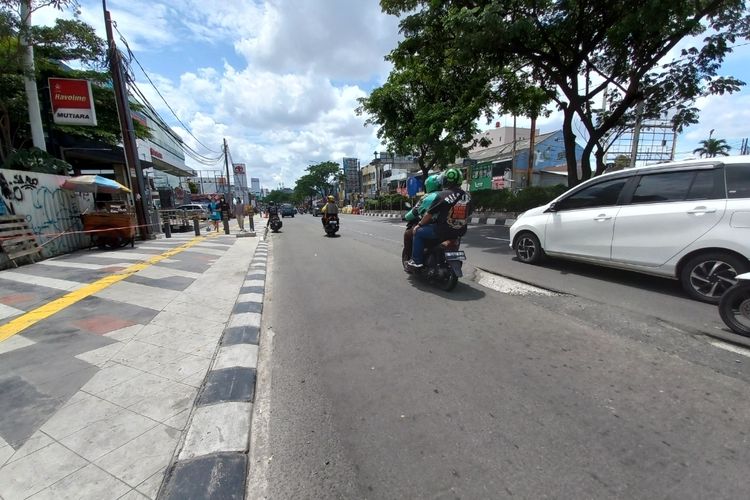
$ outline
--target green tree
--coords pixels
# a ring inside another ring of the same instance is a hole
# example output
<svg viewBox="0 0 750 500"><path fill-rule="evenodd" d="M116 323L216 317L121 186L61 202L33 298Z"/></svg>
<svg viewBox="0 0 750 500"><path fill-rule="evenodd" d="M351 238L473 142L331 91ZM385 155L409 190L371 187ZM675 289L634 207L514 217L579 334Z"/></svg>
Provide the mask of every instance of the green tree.
<svg viewBox="0 0 750 500"><path fill-rule="evenodd" d="M322 196L326 196L334 191L334 183L340 170L340 166L337 162L328 161L309 166L306 170L308 173L306 174L308 186L315 190L315 192Z"/></svg>
<svg viewBox="0 0 750 500"><path fill-rule="evenodd" d="M425 0L380 0L384 12L402 16L401 29L404 37L390 58L396 62L394 72L403 71L399 60L425 60L440 48L467 77L479 68L476 76L499 90L510 88L508 77L515 73L545 89L554 89L553 99L563 114L563 127L569 184L579 183L575 153L576 136L573 121L579 122L584 132L585 144L581 161L582 180L592 176L591 155L596 157L596 174L604 170L605 143L611 131L633 119L634 108L642 102L642 117L657 116L666 109L675 111L672 123L676 131L697 121L698 111L694 104L698 97L737 91L744 83L735 78L718 75L720 65L738 38L747 36L750 24L748 9L743 0L673 0L668 2L648 0L579 1L527 0L510 1L492 0L448 0L440 2ZM457 99L443 101L455 115L462 115ZM505 98L502 92L484 94L502 104ZM689 46L679 52L674 49L689 36ZM594 106L606 100L606 111Z"/></svg>
<svg viewBox="0 0 750 500"><path fill-rule="evenodd" d="M110 76L106 70L106 43L97 36L93 27L81 21L57 19L53 26L33 26L29 29L24 28L19 12L19 0L0 0L0 160L4 160L14 151L29 147L31 142L26 95L23 79L26 70L23 64L20 40L23 35L34 45L35 68L44 127L53 142L62 135L70 135L97 140L109 145L116 145L122 142L114 95L110 85ZM81 78L93 81L92 90L97 116L98 126L92 127L57 125L53 123L47 81L49 77ZM78 7L75 0L32 1L32 12L43 6L53 6L60 9ZM148 137L148 129L134 120L136 135L141 138ZM75 70L65 66L69 62L77 62L83 69ZM143 109L138 104L131 102L131 107L136 110Z"/></svg>
<svg viewBox="0 0 750 500"><path fill-rule="evenodd" d="M693 151L694 154L697 154L701 157L706 157L710 158L718 156L728 156L731 148L724 139L716 139L709 137L708 139L700 141L701 146Z"/></svg>
<svg viewBox="0 0 750 500"><path fill-rule="evenodd" d="M441 169L463 156L476 144L489 145L487 139L474 140L474 136L478 131L476 119L483 114L488 118L492 115L493 91L488 82L489 76L483 67L473 68L459 64L450 54L443 50L440 41L451 36L444 26L436 24L431 32L437 40L423 46L418 54L413 54L408 51L396 51L386 57L396 65L387 80L381 87L374 89L368 97L359 99L358 115L367 115L366 124L378 126L377 134L389 150L401 155L414 155L425 179L432 169Z"/></svg>
<svg viewBox="0 0 750 500"><path fill-rule="evenodd" d="M283 203L287 203L292 201L292 194L279 190L272 190L266 197L264 201L268 202Z"/></svg>

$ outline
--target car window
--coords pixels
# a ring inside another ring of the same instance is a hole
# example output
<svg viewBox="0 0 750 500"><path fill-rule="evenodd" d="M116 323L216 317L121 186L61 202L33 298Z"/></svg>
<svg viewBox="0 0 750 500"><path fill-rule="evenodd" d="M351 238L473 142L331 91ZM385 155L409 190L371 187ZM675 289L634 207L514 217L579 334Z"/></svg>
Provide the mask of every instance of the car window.
<svg viewBox="0 0 750 500"><path fill-rule="evenodd" d="M716 170L713 169L709 170L697 170L686 199L687 200L714 199L719 197L723 198L724 194L720 192L717 192L716 186L717 174ZM723 191L723 185L722 187L720 191Z"/></svg>
<svg viewBox="0 0 750 500"><path fill-rule="evenodd" d="M601 182L583 189L562 200L556 204L558 210L566 210L606 206L612 206L616 204L623 187L629 179L627 178L621 178L609 181Z"/></svg>
<svg viewBox="0 0 750 500"><path fill-rule="evenodd" d="M685 200L687 197L696 174L696 171L679 171L677 172L671 172L647 175L642 176L633 194L631 203L635 204L646 203L654 203Z"/></svg>
<svg viewBox="0 0 750 500"><path fill-rule="evenodd" d="M728 198L750 198L750 165L725 165L727 191Z"/></svg>

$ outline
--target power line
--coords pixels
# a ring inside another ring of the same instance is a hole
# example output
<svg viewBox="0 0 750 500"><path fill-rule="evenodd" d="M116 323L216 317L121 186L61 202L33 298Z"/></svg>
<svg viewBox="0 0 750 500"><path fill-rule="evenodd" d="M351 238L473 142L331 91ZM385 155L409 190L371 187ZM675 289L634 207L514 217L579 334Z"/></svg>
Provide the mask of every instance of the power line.
<svg viewBox="0 0 750 500"><path fill-rule="evenodd" d="M161 93L149 76L129 46L127 41L122 34L117 28L116 24L114 24L115 29L120 37L127 50L129 58L135 61L138 66L141 70L143 74L175 118L196 141L208 151L211 153L218 154L218 152L210 148L204 144L191 132L189 127L178 117L176 113Z"/></svg>
<svg viewBox="0 0 750 500"><path fill-rule="evenodd" d="M131 87L135 98L144 101L140 103L154 116L150 116L158 128L166 133L174 139L181 147L184 153L203 164L212 165L218 163L223 157L223 153L216 157L207 157L196 151L184 143L178 135L168 126L142 92L135 82L130 81ZM163 145L164 149L169 149Z"/></svg>

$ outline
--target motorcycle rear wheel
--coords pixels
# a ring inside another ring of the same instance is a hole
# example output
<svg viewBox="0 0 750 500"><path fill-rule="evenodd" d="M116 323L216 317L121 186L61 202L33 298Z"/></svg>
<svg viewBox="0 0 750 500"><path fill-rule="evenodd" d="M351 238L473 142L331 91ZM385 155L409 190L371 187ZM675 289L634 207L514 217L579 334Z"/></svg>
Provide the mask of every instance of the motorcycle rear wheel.
<svg viewBox="0 0 750 500"><path fill-rule="evenodd" d="M727 326L734 332L743 336L750 337L750 285L744 283L740 283L727 290L722 296L719 303L719 312L722 319Z"/></svg>
<svg viewBox="0 0 750 500"><path fill-rule="evenodd" d="M444 291L449 291L453 290L456 286L458 282L458 276L450 268L448 277L446 279L439 282L439 287Z"/></svg>

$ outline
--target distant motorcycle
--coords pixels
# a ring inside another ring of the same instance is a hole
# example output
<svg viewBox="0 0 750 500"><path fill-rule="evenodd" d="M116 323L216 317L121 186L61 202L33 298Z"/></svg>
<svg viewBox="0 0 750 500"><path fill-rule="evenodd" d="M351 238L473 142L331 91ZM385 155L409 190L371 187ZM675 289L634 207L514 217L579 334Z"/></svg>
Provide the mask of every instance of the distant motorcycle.
<svg viewBox="0 0 750 500"><path fill-rule="evenodd" d="M731 330L740 335L750 337L750 273L745 273L736 276L737 283L728 289L721 297L719 304L719 312L721 317L724 322Z"/></svg>
<svg viewBox="0 0 750 500"><path fill-rule="evenodd" d="M332 215L327 217L327 220L324 226L325 231L328 236L334 236L339 229L339 219L337 215Z"/></svg>
<svg viewBox="0 0 750 500"><path fill-rule="evenodd" d="M460 250L460 238L443 241L434 240L429 242L425 247L423 260L424 266L417 269L410 268L406 263L411 259L412 247L410 234L414 223L408 223L404 238L404 247L402 251L402 263L404 270L408 273L417 275L436 285L444 291L451 291L456 287L459 278L463 276L462 271L462 262L466 259L465 252Z"/></svg>
<svg viewBox="0 0 750 500"><path fill-rule="evenodd" d="M269 222L269 226L273 232L278 232L281 228L283 224L282 222L278 216L272 216L272 218Z"/></svg>

